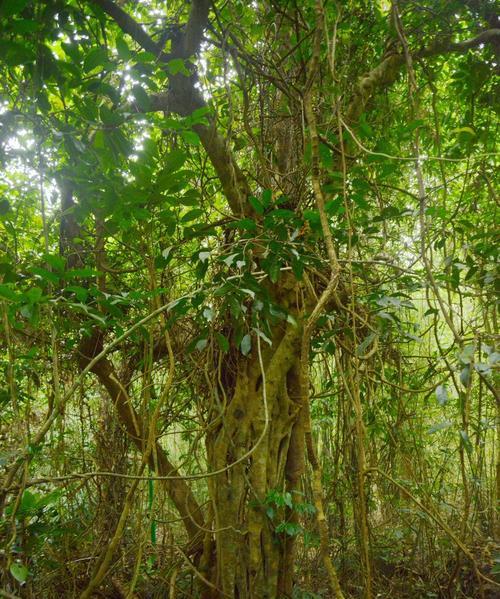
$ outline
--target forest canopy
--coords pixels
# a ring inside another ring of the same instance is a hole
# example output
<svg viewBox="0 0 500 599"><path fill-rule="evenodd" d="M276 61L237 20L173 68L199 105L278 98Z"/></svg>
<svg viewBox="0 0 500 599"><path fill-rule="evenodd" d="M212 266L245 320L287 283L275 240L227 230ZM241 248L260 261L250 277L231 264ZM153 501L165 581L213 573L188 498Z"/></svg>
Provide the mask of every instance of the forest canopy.
<svg viewBox="0 0 500 599"><path fill-rule="evenodd" d="M500 407L498 391L497 149L500 46L500 23L491 0L170 0L0 0L0 598L376 599L492 599L500 594Z"/></svg>

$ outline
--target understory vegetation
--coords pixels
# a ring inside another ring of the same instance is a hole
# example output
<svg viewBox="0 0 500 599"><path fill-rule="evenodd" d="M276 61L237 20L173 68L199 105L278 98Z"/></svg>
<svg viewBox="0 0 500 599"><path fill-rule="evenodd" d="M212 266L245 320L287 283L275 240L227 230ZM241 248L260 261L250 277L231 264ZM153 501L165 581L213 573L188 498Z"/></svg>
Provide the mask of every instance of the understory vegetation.
<svg viewBox="0 0 500 599"><path fill-rule="evenodd" d="M500 596L500 408L498 390L497 150L500 47L500 23L491 0L143 0L1 0L0 19L0 598L224 599L492 599Z"/></svg>

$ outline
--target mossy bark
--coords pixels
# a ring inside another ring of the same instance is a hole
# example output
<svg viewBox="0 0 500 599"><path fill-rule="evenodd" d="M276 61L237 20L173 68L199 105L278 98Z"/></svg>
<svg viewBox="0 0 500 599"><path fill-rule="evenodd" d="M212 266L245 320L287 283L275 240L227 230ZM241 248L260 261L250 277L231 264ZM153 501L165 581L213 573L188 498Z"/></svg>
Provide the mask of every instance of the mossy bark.
<svg viewBox="0 0 500 599"><path fill-rule="evenodd" d="M211 471L224 471L209 481L209 490L213 512L213 542L205 542L205 554L201 561L205 569L202 573L219 591L209 588L204 591L204 599L222 596L244 598L274 599L292 588L293 564L293 542L283 540L275 533L273 524L266 513L266 497L270 490L283 490L297 487L303 470L304 447L297 387L293 372L298 356L301 332L300 324L289 324L278 326L274 332L272 346L260 349L256 347L248 357L240 356L237 361L234 388L219 419L220 425L207 437L207 452Z"/></svg>

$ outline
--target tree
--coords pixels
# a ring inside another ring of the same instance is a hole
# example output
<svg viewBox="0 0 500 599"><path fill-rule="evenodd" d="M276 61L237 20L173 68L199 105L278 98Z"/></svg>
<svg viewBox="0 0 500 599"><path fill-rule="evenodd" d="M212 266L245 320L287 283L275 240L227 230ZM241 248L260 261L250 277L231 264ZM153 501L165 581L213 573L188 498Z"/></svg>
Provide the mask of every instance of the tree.
<svg viewBox="0 0 500 599"><path fill-rule="evenodd" d="M20 372L23 347L37 350L23 359L42 375L47 409L42 421L16 444L20 449L9 460L2 492L12 521L29 483L29 465L39 463L55 426L61 427L57 446L64 447L64 420L71 420L80 386L97 380L138 458L130 472L113 473L129 479L117 519L80 597L89 597L105 580L143 480L163 488L184 526L187 543L176 551L196 570L201 597L273 598L293 595L304 478L309 467L319 552L332 597L344 597L332 556L320 456L313 436L311 394L327 372L320 364L334 364L331 382L347 396L346 420L352 428L353 504L365 598L374 596L369 512L373 476L380 472L369 449L370 374L378 362L390 370L433 332L435 360L427 375L441 405L449 401L443 375L453 383L460 400L459 458L464 496L457 546L473 566L479 586L485 581L466 540L472 502L471 475L471 408L480 387L498 402L488 365L479 361L494 332L492 229L494 225L494 80L500 35L491 4L470 1L457 3L299 3L188 2L136 4L99 0L82 3L3 0L3 99L2 127L5 197L0 204L5 235L2 285L6 394L14 420L20 420L33 384L30 372ZM161 435L175 423L182 424L197 461L178 467ZM47 476L75 472L74 464L55 464ZM412 387L411 371L404 380L390 373L388 385ZM418 309L425 325L402 313Z"/></svg>

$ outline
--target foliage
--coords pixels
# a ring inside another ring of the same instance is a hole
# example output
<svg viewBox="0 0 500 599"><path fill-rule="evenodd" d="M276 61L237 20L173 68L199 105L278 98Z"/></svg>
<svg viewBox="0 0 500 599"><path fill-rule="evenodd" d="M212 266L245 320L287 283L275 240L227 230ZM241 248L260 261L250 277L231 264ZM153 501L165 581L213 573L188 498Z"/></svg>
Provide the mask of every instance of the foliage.
<svg viewBox="0 0 500 599"><path fill-rule="evenodd" d="M25 597L155 596L228 597L413 597L479 597L496 595L500 480L498 433L497 229L496 160L499 30L493 2L481 1L218 2L2 0L0 7L0 460L3 474L0 496L1 585L5 592Z"/></svg>

